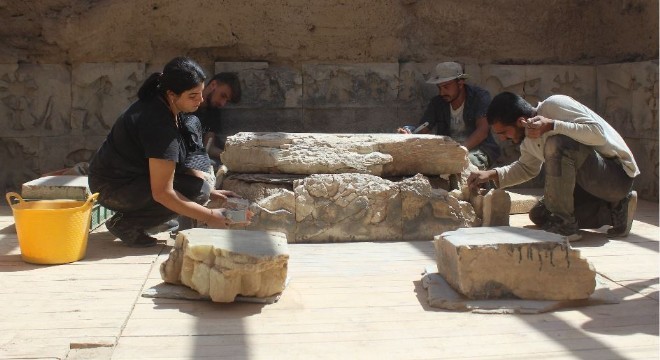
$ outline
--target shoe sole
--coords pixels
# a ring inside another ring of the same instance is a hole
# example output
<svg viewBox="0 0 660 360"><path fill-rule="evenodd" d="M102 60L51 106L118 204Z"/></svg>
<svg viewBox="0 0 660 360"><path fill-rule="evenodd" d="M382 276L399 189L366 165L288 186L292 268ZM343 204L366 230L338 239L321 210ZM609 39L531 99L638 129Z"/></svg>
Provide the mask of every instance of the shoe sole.
<svg viewBox="0 0 660 360"><path fill-rule="evenodd" d="M632 191L632 195L628 203L627 216L628 216L626 225L626 229L621 233L612 234L608 232L608 237L614 238L621 237L627 237L631 230L634 217L636 211L637 201L637 195L636 191Z"/></svg>

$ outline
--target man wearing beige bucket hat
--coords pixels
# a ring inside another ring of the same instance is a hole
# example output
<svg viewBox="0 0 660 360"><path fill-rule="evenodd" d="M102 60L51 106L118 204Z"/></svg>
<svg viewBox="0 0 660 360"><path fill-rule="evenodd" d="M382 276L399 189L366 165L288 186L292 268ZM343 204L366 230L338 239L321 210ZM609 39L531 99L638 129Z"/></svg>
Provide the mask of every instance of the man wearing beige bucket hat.
<svg viewBox="0 0 660 360"><path fill-rule="evenodd" d="M439 94L432 98L418 126L403 126L396 131L403 134L418 133L428 133L434 129L436 134L448 136L465 146L469 150L468 159L481 170L491 168L500 154L500 150L491 133L486 117L486 112L492 96L487 91L477 86L465 84L465 80L468 76L463 70L462 66L455 62L442 62L435 67L434 71L426 82L437 86Z"/></svg>

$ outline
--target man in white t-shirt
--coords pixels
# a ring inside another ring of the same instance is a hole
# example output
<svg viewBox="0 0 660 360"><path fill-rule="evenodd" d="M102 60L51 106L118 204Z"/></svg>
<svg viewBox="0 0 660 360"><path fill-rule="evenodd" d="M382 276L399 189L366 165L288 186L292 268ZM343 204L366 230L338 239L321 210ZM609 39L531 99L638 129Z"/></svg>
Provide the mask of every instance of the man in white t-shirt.
<svg viewBox="0 0 660 360"><path fill-rule="evenodd" d="M637 200L636 192L632 190L633 180L640 172L630 150L619 133L601 117L589 108L568 96L554 95L539 103L536 109L515 93L504 92L494 97L487 111L488 123L492 126L493 132L503 140L507 139L520 144L521 157L510 165L489 170L473 172L468 179L468 185L473 186L493 180L502 188L522 183L538 175L545 162L545 178L544 197L530 212L530 219L545 230L563 235L573 241L581 239L578 228L598 228L605 225L611 225L607 235L614 237L627 236L631 228Z"/></svg>
<svg viewBox="0 0 660 360"><path fill-rule="evenodd" d="M462 66L455 62L444 62L437 65L434 72L426 82L435 85L438 90L438 95L432 98L418 124L426 124L418 133L429 133L433 131L438 135L448 136L468 149L468 158L473 165L482 170L491 168L500 154L500 150L491 133L485 116L491 96L486 89L464 83L469 74L464 73ZM397 133L408 134L412 133L417 126L405 126L397 129Z"/></svg>

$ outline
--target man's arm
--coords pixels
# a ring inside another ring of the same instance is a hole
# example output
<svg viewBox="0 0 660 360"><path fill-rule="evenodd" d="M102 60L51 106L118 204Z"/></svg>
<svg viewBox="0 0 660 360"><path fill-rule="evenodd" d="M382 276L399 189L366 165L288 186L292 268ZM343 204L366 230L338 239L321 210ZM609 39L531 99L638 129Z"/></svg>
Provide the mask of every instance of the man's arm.
<svg viewBox="0 0 660 360"><path fill-rule="evenodd" d="M471 188L478 188L478 185L489 182L490 181L494 181L499 187L499 177L497 172L494 168L489 170L479 171L472 172L469 176L467 180L467 185Z"/></svg>
<svg viewBox="0 0 660 360"><path fill-rule="evenodd" d="M482 116L476 120L476 127L474 131L468 136L463 145L469 150L473 149L483 142L487 137L490 130L486 117Z"/></svg>
<svg viewBox="0 0 660 360"><path fill-rule="evenodd" d="M216 145L215 144L215 133L213 132L206 132L208 133L204 134L203 140L206 147L207 152L210 157L220 159L220 155L223 151L224 150Z"/></svg>

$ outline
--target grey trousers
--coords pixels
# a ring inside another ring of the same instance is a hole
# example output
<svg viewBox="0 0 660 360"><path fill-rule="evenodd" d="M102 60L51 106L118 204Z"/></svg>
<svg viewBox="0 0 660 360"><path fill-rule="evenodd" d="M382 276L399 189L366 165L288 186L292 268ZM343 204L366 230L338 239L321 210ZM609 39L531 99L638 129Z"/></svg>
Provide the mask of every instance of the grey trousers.
<svg viewBox="0 0 660 360"><path fill-rule="evenodd" d="M604 225L611 225L611 208L617 205L632 190L633 179L628 176L619 162L615 159L602 157L593 147L578 142L569 137L562 135L554 135L547 139L544 150L546 174L544 192L544 199L530 211L530 219L538 225L543 225L549 212L569 223L577 222L579 228L597 228Z"/></svg>

